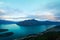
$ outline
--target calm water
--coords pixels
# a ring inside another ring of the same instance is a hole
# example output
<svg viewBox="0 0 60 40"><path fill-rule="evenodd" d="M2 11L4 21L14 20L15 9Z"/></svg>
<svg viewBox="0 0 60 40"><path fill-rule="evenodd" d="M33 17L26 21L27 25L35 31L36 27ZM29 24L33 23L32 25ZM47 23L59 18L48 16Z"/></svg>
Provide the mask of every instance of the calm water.
<svg viewBox="0 0 60 40"><path fill-rule="evenodd" d="M15 38L25 36L29 34L36 34L44 31L48 29L48 28L55 27L52 25L46 25L34 26L27 27L25 26L19 26L15 24L7 24L9 25L5 24L7 25L2 24L1 26L0 24L0 28L3 29L8 29L10 33L11 32L15 33L11 36L6 38ZM2 39L1 37L0 39Z"/></svg>

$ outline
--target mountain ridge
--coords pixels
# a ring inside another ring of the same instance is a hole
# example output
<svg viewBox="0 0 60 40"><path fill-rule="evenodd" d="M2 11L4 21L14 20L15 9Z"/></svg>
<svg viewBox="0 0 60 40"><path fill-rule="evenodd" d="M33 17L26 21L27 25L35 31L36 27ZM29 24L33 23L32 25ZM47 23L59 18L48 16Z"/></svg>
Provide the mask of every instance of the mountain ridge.
<svg viewBox="0 0 60 40"><path fill-rule="evenodd" d="M50 21L40 21L33 19L31 20L25 20L17 23L17 25L26 26L32 26L43 25L60 25L60 22Z"/></svg>
<svg viewBox="0 0 60 40"><path fill-rule="evenodd" d="M0 24L15 24L16 22L5 20L0 20Z"/></svg>

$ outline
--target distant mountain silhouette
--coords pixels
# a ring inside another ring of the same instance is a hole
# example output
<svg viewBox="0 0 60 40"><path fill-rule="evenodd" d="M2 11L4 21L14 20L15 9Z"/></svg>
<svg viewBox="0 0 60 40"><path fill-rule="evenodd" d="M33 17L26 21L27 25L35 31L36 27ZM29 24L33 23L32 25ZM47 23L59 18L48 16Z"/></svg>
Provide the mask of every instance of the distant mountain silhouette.
<svg viewBox="0 0 60 40"><path fill-rule="evenodd" d="M16 22L5 20L0 20L0 24L15 24Z"/></svg>
<svg viewBox="0 0 60 40"><path fill-rule="evenodd" d="M29 20L25 20L17 23L17 25L24 26L32 26L43 25L60 25L60 22L48 21L40 21L33 19Z"/></svg>
<svg viewBox="0 0 60 40"><path fill-rule="evenodd" d="M36 20L32 19L33 20L27 20L19 22L16 24L23 26L33 26L40 25L40 22Z"/></svg>

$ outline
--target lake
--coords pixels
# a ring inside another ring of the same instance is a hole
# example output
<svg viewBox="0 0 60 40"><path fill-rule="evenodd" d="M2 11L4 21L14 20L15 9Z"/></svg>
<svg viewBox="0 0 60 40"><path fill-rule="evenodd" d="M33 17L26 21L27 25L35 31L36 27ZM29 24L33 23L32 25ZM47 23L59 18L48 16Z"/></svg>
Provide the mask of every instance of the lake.
<svg viewBox="0 0 60 40"><path fill-rule="evenodd" d="M11 40L15 38L22 37L23 37L30 34L37 34L41 32L45 31L50 28L54 27L54 25L46 25L34 26L19 26L16 24L0 24L0 29L8 29L7 33L8 32L13 32L14 34L12 36L0 38L0 40L6 39L7 40L11 39L9 40ZM0 33L1 33L1 32L0 31ZM4 32L3 31L3 33L4 33Z"/></svg>

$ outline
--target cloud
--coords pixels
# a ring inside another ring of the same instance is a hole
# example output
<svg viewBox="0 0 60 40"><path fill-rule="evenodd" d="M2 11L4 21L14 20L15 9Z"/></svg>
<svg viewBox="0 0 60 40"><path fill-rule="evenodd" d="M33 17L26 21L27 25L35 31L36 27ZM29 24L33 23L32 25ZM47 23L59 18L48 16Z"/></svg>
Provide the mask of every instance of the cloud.
<svg viewBox="0 0 60 40"><path fill-rule="evenodd" d="M24 12L22 12L19 10L20 11L13 9L7 11L7 9L0 9L0 21L1 19L6 20L17 21L21 19L22 21L22 19L25 20L26 16L27 15L22 13Z"/></svg>
<svg viewBox="0 0 60 40"><path fill-rule="evenodd" d="M6 10L0 9L0 16L5 15L6 14Z"/></svg>
<svg viewBox="0 0 60 40"><path fill-rule="evenodd" d="M47 19L48 20L60 20L60 17L56 17L59 16L60 16L60 1L56 0L49 0L51 1L47 0L42 2L41 1L40 7L36 8L36 10L34 9L31 13L27 11L27 12L22 11L24 10L15 9L11 8L11 5L7 3L7 4L3 2L0 2L0 4L5 4L3 5L4 7L3 11L1 8L0 13L0 18L7 19L18 19L16 18L20 19L20 17L35 18L42 19L43 20ZM34 12L34 10L35 10L35 11Z"/></svg>
<svg viewBox="0 0 60 40"><path fill-rule="evenodd" d="M5 13L6 13L6 10L0 9L0 12Z"/></svg>
<svg viewBox="0 0 60 40"><path fill-rule="evenodd" d="M56 18L52 11L48 11L40 12L38 11L33 13L36 13L33 15L28 15L28 18L36 19L43 20L51 20L49 21L54 20L55 22Z"/></svg>
<svg viewBox="0 0 60 40"><path fill-rule="evenodd" d="M57 21L60 20L60 0L45 0L47 1L43 1L40 6L40 8L36 8L38 9L32 11L32 13L35 14L29 17L33 18L39 18L43 20L44 20L44 19Z"/></svg>
<svg viewBox="0 0 60 40"><path fill-rule="evenodd" d="M53 11L54 13L53 14L57 15L55 16L60 16L60 0L55 0L46 5L46 9L51 10L55 10Z"/></svg>
<svg viewBox="0 0 60 40"><path fill-rule="evenodd" d="M0 5L4 4L4 2L0 2Z"/></svg>

